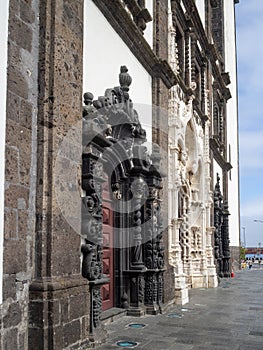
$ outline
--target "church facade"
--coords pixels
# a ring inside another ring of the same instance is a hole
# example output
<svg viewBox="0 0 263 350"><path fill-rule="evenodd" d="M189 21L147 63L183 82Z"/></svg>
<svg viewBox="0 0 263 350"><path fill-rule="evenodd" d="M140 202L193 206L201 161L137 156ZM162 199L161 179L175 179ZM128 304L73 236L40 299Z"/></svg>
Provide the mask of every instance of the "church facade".
<svg viewBox="0 0 263 350"><path fill-rule="evenodd" d="M8 0L2 4L6 14L1 30L5 38L1 60L1 86L3 91L1 109L1 140L2 144L0 184L1 274L1 348L6 349L83 349L98 345L108 338L102 323L115 313L137 315L164 313L172 304L186 304L190 288L216 288L220 278L229 278L239 261L239 201L235 24L235 1L213 0L122 0L112 1L90 0Z"/></svg>

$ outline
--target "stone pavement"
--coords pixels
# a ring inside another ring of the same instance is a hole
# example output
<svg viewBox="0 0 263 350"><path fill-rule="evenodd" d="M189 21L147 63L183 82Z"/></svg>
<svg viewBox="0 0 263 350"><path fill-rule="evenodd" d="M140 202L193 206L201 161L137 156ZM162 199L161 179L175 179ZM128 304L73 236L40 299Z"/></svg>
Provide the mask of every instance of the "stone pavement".
<svg viewBox="0 0 263 350"><path fill-rule="evenodd" d="M263 268L253 267L253 270L245 270L236 272L235 277L230 279L224 279L216 289L196 289L190 291L190 302L183 306L172 306L165 314L154 316L132 317L124 316L105 326L108 332L108 339L106 344L102 345L99 349L125 349L116 345L117 341L137 342L135 349L160 350L214 350L228 350L263 350ZM129 328L130 323L146 324L144 328Z"/></svg>

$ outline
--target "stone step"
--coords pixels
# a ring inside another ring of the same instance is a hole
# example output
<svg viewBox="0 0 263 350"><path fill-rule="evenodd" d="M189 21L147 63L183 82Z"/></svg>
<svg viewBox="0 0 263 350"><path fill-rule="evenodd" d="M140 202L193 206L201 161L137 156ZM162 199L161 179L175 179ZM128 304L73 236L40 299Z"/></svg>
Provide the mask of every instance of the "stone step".
<svg viewBox="0 0 263 350"><path fill-rule="evenodd" d="M115 321L120 318L127 315L127 311L126 309L114 307L114 308L109 309L102 312L101 316L101 320L102 324L106 325L114 321Z"/></svg>

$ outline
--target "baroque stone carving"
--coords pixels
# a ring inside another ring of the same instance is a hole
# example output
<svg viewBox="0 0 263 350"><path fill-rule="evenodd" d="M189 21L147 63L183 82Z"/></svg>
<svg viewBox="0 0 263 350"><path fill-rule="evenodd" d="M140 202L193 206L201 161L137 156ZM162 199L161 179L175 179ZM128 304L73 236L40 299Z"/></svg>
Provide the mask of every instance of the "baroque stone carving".
<svg viewBox="0 0 263 350"><path fill-rule="evenodd" d="M115 213L115 222L118 228L123 228L123 243L129 247L119 253L119 258L122 262L118 269L124 281L119 287L117 305L124 307L132 314L142 314L145 305L154 304L154 312L157 313L162 304L163 294L164 250L162 241L163 229L162 225L161 204L162 177L160 173L160 155L158 147L154 147L151 157L145 144L146 140L146 133L140 123L138 114L134 107L129 95L129 87L132 81L126 66L121 66L119 77L120 86L112 88L106 90L104 95L95 100L91 93L84 93L83 122L83 144L82 185L85 195L82 199L82 234L84 241L81 249L83 254L82 275L89 280L91 300L91 334L100 328L101 299L100 288L107 280L103 273L102 255L103 251L102 198L102 189L105 178L103 172L107 173L112 201L116 208L121 207L123 211ZM153 290L148 284L153 282ZM147 297L150 291L152 297ZM153 311L149 306L149 312Z"/></svg>
<svg viewBox="0 0 263 350"><path fill-rule="evenodd" d="M223 197L221 193L220 184L220 178L217 173L217 182L215 186L214 195L214 224L215 228L214 239L214 253L216 262L217 270L218 277L230 277L230 259L229 236L229 229L228 216L230 215L228 209L228 205L226 201L223 201Z"/></svg>

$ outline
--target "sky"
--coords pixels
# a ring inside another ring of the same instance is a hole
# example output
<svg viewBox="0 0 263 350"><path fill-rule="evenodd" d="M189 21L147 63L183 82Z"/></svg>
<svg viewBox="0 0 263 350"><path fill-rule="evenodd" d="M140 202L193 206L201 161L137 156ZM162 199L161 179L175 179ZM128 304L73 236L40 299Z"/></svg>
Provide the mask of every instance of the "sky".
<svg viewBox="0 0 263 350"><path fill-rule="evenodd" d="M239 111L240 175L240 203L241 225L241 241L246 243L246 246L263 246L263 107L261 102L263 102L263 47L262 43L263 37L263 0L241 0L236 6L236 26L237 48L238 87ZM262 222L256 222L253 220L262 220Z"/></svg>

